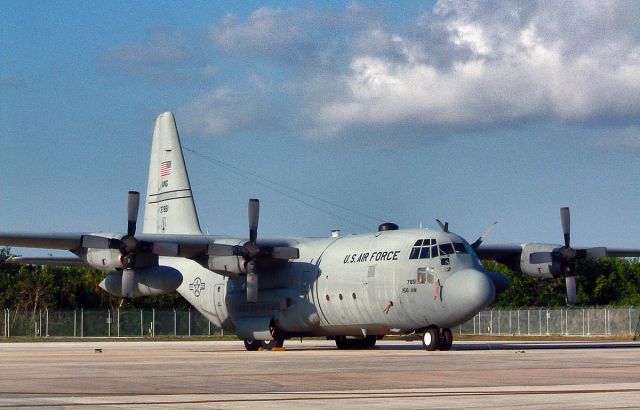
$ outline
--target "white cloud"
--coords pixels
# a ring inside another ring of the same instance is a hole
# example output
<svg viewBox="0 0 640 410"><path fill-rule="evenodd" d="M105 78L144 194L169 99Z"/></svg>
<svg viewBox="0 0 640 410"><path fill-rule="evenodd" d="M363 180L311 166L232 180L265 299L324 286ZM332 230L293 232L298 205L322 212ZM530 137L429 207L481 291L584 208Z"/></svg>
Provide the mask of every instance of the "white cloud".
<svg viewBox="0 0 640 410"><path fill-rule="evenodd" d="M119 74L148 81L162 81L168 79L182 79L184 69L196 64L201 60L187 43L187 37L178 33L171 33L164 30L155 30L147 41L128 44L106 50L100 58L100 66L106 72Z"/></svg>
<svg viewBox="0 0 640 410"><path fill-rule="evenodd" d="M632 11L616 5L589 2L568 4L563 13L557 11L558 5L545 3L513 9L507 15L496 10L490 4L446 2L435 6L433 14L420 19L421 32L415 37L395 35L398 52L407 57L403 59L378 55L374 57L355 50L349 72L341 79L347 86L343 93L321 106L315 119L313 135L329 135L367 124L395 126L410 120L423 125L426 135L431 128L444 126L469 127L507 123L514 121L541 118L547 121L570 122L588 122L604 117L626 121L631 117L640 115L640 65L638 59L637 29L628 15L638 15L638 3L629 5ZM448 37L447 48L433 48L428 39ZM388 36L377 33L376 37L388 48ZM449 49L451 54L432 55Z"/></svg>
<svg viewBox="0 0 640 410"><path fill-rule="evenodd" d="M178 116L181 120L181 125L187 133L198 135L217 137L227 136L254 127L264 113L255 102L256 98L249 93L244 93L225 87L219 87L201 96L179 109Z"/></svg>
<svg viewBox="0 0 640 410"><path fill-rule="evenodd" d="M185 111L193 110L192 120L201 133L216 135L231 133L236 129L264 128L266 122L279 124L295 134L315 137L344 136L356 133L390 135L395 128L411 126L420 135L442 135L441 130L500 127L524 121L567 123L605 123L611 127L624 127L638 123L640 113L640 3L633 1L576 1L558 3L526 1L505 3L490 1L479 2L440 1L428 12L393 29L375 9L352 5L342 12L312 9L258 9L245 18L228 15L209 29L209 39L215 50L246 69L246 73L233 75L233 82L241 75L243 80L207 93L186 106ZM222 88L230 95L242 96L239 102L220 95ZM270 106L270 116L256 107ZM216 61L216 66L223 70L225 61Z"/></svg>

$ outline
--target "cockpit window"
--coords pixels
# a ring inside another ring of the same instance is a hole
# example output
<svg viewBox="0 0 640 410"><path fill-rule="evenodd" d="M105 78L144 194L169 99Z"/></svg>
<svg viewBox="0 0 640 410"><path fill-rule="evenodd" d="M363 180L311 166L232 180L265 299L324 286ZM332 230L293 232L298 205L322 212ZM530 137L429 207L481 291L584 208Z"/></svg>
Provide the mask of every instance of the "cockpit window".
<svg viewBox="0 0 640 410"><path fill-rule="evenodd" d="M462 243L453 243L453 246L457 254L464 254L468 253L468 252L464 244Z"/></svg>
<svg viewBox="0 0 640 410"><path fill-rule="evenodd" d="M413 247L411 251L409 259L424 259L432 257L437 257L438 255L437 247L435 239L430 238L428 239L420 239L415 242Z"/></svg>
<svg viewBox="0 0 640 410"><path fill-rule="evenodd" d="M455 253L453 245L449 243L444 243L446 244L440 244L440 254L443 255L449 255Z"/></svg>

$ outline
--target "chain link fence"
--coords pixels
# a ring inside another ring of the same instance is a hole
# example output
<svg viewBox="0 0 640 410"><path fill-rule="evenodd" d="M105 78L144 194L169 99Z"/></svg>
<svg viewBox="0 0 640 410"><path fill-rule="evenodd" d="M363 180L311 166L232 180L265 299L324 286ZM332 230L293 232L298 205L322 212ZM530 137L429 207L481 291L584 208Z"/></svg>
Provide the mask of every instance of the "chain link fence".
<svg viewBox="0 0 640 410"><path fill-rule="evenodd" d="M633 307L623 308L574 308L564 309L528 308L513 310L487 310L480 312L471 320L458 328L459 334L511 336L540 336L555 335L578 336L632 336L637 333L640 326L640 310Z"/></svg>
<svg viewBox="0 0 640 410"><path fill-rule="evenodd" d="M0 328L4 330L3 337L106 337L217 336L223 335L222 330L216 327L197 311L188 310L98 309L84 309L53 311L46 310L27 311L4 309ZM576 308L564 309L528 308L512 310L487 310L480 312L471 320L455 329L461 334L509 336L544 336L551 335L584 336L631 336L638 333L640 326L640 309L633 307L624 308Z"/></svg>
<svg viewBox="0 0 640 410"><path fill-rule="evenodd" d="M188 310L100 309L84 309L51 311L47 309L31 311L4 309L0 326L4 331L4 337L138 337L181 336L185 337L198 336L222 336L223 332L197 311Z"/></svg>

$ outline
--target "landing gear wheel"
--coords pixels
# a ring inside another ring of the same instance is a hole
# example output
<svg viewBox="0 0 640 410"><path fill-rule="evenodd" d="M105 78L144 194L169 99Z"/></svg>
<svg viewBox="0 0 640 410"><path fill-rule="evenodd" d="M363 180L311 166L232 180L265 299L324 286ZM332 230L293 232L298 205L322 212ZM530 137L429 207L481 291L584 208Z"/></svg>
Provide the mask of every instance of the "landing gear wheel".
<svg viewBox="0 0 640 410"><path fill-rule="evenodd" d="M244 344L247 351L258 351L262 344L261 341L255 340L244 340Z"/></svg>
<svg viewBox="0 0 640 410"><path fill-rule="evenodd" d="M439 329L434 327L431 327L426 330L423 336L422 341L423 346L425 350L430 351L434 351L438 349L440 340Z"/></svg>
<svg viewBox="0 0 640 410"><path fill-rule="evenodd" d="M272 340L267 340L261 341L261 346L266 350L270 350L274 348L280 348L282 347L284 343L284 339L274 339Z"/></svg>
<svg viewBox="0 0 640 410"><path fill-rule="evenodd" d="M451 349L453 341L453 336L451 330L447 328L443 329L441 329L441 331L439 343L439 350L443 351L447 351Z"/></svg>

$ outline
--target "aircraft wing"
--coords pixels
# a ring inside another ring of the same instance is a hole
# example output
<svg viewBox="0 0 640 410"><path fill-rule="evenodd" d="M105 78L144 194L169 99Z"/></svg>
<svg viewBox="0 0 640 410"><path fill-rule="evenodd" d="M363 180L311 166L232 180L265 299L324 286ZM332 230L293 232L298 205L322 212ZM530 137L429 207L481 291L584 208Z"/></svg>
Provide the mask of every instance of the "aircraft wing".
<svg viewBox="0 0 640 410"><path fill-rule="evenodd" d="M10 246L36 248L68 250L72 251L81 248L81 243L82 233L26 233L4 232L0 232L0 246Z"/></svg>
<svg viewBox="0 0 640 410"><path fill-rule="evenodd" d="M517 258L519 259L523 250L523 246L516 244L483 244L475 249L477 255L482 259L499 261L507 259Z"/></svg>
<svg viewBox="0 0 640 410"><path fill-rule="evenodd" d="M89 233L85 232L75 233L26 233L0 232L0 246L67 250L79 256L85 254L87 249L104 247L111 238L118 240L122 238L123 234ZM152 244L154 248L153 252L161 256L173 256L189 258L198 258L206 255L212 245L216 246L231 247L247 241L239 238L211 235L179 234L141 234L136 236L136 240ZM30 259L36 264L55 264L59 262L63 265L68 265L78 263L74 258L26 258L13 258L14 263L28 264ZM265 239L257 242L262 246L290 246L289 241Z"/></svg>
<svg viewBox="0 0 640 410"><path fill-rule="evenodd" d="M83 232L75 233L28 233L0 232L0 246L6 246L66 250L74 252L89 247L85 242L87 237L101 236L104 234ZM223 237L199 235L180 235L150 234L136 235L137 240L164 244L177 245L178 250L175 256L190 257L206 252L207 245Z"/></svg>
<svg viewBox="0 0 640 410"><path fill-rule="evenodd" d="M476 250L477 255L482 259L499 261L505 259L520 258L522 253L528 244L484 244L479 246ZM601 249L605 252L601 257L640 257L640 249L636 248L624 248L602 247L596 249ZM576 250L580 250L595 249L592 247L585 247L577 246L572 248ZM552 246L562 247L559 243L558 245L548 244Z"/></svg>
<svg viewBox="0 0 640 410"><path fill-rule="evenodd" d="M66 266L90 266L83 260L79 258L75 257L31 257L13 256L7 259L7 263L11 264L20 265L43 265Z"/></svg>

